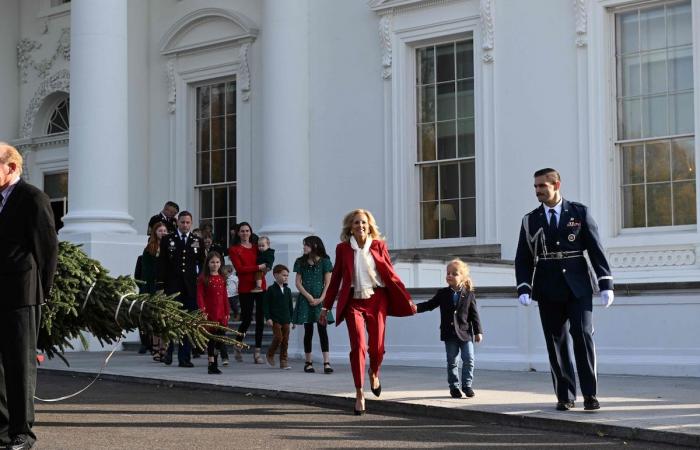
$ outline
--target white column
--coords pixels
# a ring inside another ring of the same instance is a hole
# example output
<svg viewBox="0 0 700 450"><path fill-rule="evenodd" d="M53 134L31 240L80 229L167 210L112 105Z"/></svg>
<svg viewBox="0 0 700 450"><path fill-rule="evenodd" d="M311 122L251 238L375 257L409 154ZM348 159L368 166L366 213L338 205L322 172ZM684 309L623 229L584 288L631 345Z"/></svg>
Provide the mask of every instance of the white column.
<svg viewBox="0 0 700 450"><path fill-rule="evenodd" d="M2 7L3 11L0 15L0 32L3 36L0 40L0 82L0 124L0 141L10 142L19 136L19 118L21 114L19 108L19 81L17 61L17 44L20 38L19 30L20 16L20 8L17 0L11 0L3 3Z"/></svg>
<svg viewBox="0 0 700 450"><path fill-rule="evenodd" d="M65 227L60 231L63 237L79 233L110 233L133 234L137 233L131 225L133 219L128 213L128 188L129 184L127 102L127 2L123 0L76 0L71 3L71 94L69 166L69 211L64 219Z"/></svg>
<svg viewBox="0 0 700 450"><path fill-rule="evenodd" d="M311 233L309 183L309 70L308 40L309 32L309 0L264 0L261 36L262 54L262 169L264 176L252 189L261 189L262 226L258 233L271 236L276 253L276 261L287 264L302 253L301 239Z"/></svg>

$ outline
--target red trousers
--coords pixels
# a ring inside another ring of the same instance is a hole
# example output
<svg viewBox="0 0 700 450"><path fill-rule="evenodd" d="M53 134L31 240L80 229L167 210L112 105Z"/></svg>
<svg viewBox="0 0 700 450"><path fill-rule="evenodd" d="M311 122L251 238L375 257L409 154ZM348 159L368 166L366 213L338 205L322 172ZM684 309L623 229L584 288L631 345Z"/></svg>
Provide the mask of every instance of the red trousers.
<svg viewBox="0 0 700 450"><path fill-rule="evenodd" d="M378 376L384 354L385 328L388 300L385 288L377 288L370 299L351 299L346 308L345 319L348 331L351 350L349 355L354 382L356 388L362 388L364 382L365 364L365 352L369 352L371 372ZM365 329L369 338L368 347Z"/></svg>

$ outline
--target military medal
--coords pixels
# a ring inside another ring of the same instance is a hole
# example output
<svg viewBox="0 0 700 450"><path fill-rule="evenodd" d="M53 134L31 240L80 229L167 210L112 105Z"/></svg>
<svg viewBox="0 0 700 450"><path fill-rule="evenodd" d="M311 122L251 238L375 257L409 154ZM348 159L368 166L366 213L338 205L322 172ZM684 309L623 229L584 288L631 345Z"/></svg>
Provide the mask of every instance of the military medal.
<svg viewBox="0 0 700 450"><path fill-rule="evenodd" d="M574 235L573 233L568 235L568 241L573 243L576 238L575 233Z"/></svg>

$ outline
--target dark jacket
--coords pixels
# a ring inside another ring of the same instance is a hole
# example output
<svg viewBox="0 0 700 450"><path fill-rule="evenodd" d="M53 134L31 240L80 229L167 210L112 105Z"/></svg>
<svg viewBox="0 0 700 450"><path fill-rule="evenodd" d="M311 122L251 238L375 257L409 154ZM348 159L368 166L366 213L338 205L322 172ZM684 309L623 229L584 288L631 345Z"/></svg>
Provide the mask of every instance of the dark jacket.
<svg viewBox="0 0 700 450"><path fill-rule="evenodd" d="M593 289L587 263L585 257L571 257L563 259L542 259L545 243L548 253L569 252L587 253L596 277L596 282L600 290L613 289L613 278L601 244L596 223L590 215L586 206L580 203L562 200L561 214L555 234L546 235L547 219L543 205L529 213L524 217L515 258L515 265L518 295L526 293L531 295L533 300L555 302L568 300L568 288L579 299L592 297ZM537 254L540 258L536 265L528 241L527 234L533 237L541 230L545 241L537 240ZM524 229L527 221L528 231Z"/></svg>
<svg viewBox="0 0 700 450"><path fill-rule="evenodd" d="M480 322L475 296L473 291L461 290L459 300L455 307L453 300L453 295L454 291L449 286L438 290L434 297L427 301L417 304L417 313L431 311L439 306L441 315L440 332L440 340L444 341L450 339L458 339L462 341L472 341L475 334L482 334L482 328Z"/></svg>
<svg viewBox="0 0 700 450"><path fill-rule="evenodd" d="M256 259L257 264L266 264L268 270L272 270L274 262L275 254L275 249L269 248L262 252L258 252L257 261Z"/></svg>
<svg viewBox="0 0 700 450"><path fill-rule="evenodd" d="M169 219L162 214L162 212L151 217L149 221L148 226L147 234L150 235L152 231L152 227L158 222L162 222L166 226L168 233L172 233L176 232L177 228L177 219L174 217Z"/></svg>
<svg viewBox="0 0 700 450"><path fill-rule="evenodd" d="M277 283L274 283L268 287L264 295L264 316L265 320L272 319L273 322L281 324L290 324L293 312L293 303L291 291L285 284L283 291Z"/></svg>
<svg viewBox="0 0 700 450"><path fill-rule="evenodd" d="M203 241L190 232L184 245L181 240L178 233L173 233L162 238L160 245L160 251L157 265L159 272L159 281L163 283L165 294L181 293L181 301L191 309L196 308L196 282L198 274L202 269L204 261Z"/></svg>
<svg viewBox="0 0 700 450"><path fill-rule="evenodd" d="M58 244L52 209L48 197L40 190L20 179L16 185L0 213L0 284L2 291L0 298L0 310L5 311L27 306L43 304L48 299L57 265Z"/></svg>

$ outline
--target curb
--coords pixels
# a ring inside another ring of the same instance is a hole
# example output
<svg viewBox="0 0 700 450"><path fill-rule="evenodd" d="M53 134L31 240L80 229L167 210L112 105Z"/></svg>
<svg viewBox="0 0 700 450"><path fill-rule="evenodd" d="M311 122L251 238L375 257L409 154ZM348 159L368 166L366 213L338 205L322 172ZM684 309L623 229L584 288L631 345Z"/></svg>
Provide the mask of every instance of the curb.
<svg viewBox="0 0 700 450"><path fill-rule="evenodd" d="M506 426L589 435L689 447L700 448L700 436L670 431L662 431L631 427L526 416L406 403L388 400L376 400L366 399L366 404L369 411L379 413L395 415L406 415L455 420L464 422L495 423ZM335 407L350 410L352 398L323 394L311 394L280 390L209 384L202 382L168 380L127 375L101 374L99 378L110 381L226 392L287 400L309 404ZM80 376L84 377L95 376L95 372L42 368L38 367L38 372L49 373L53 375Z"/></svg>

